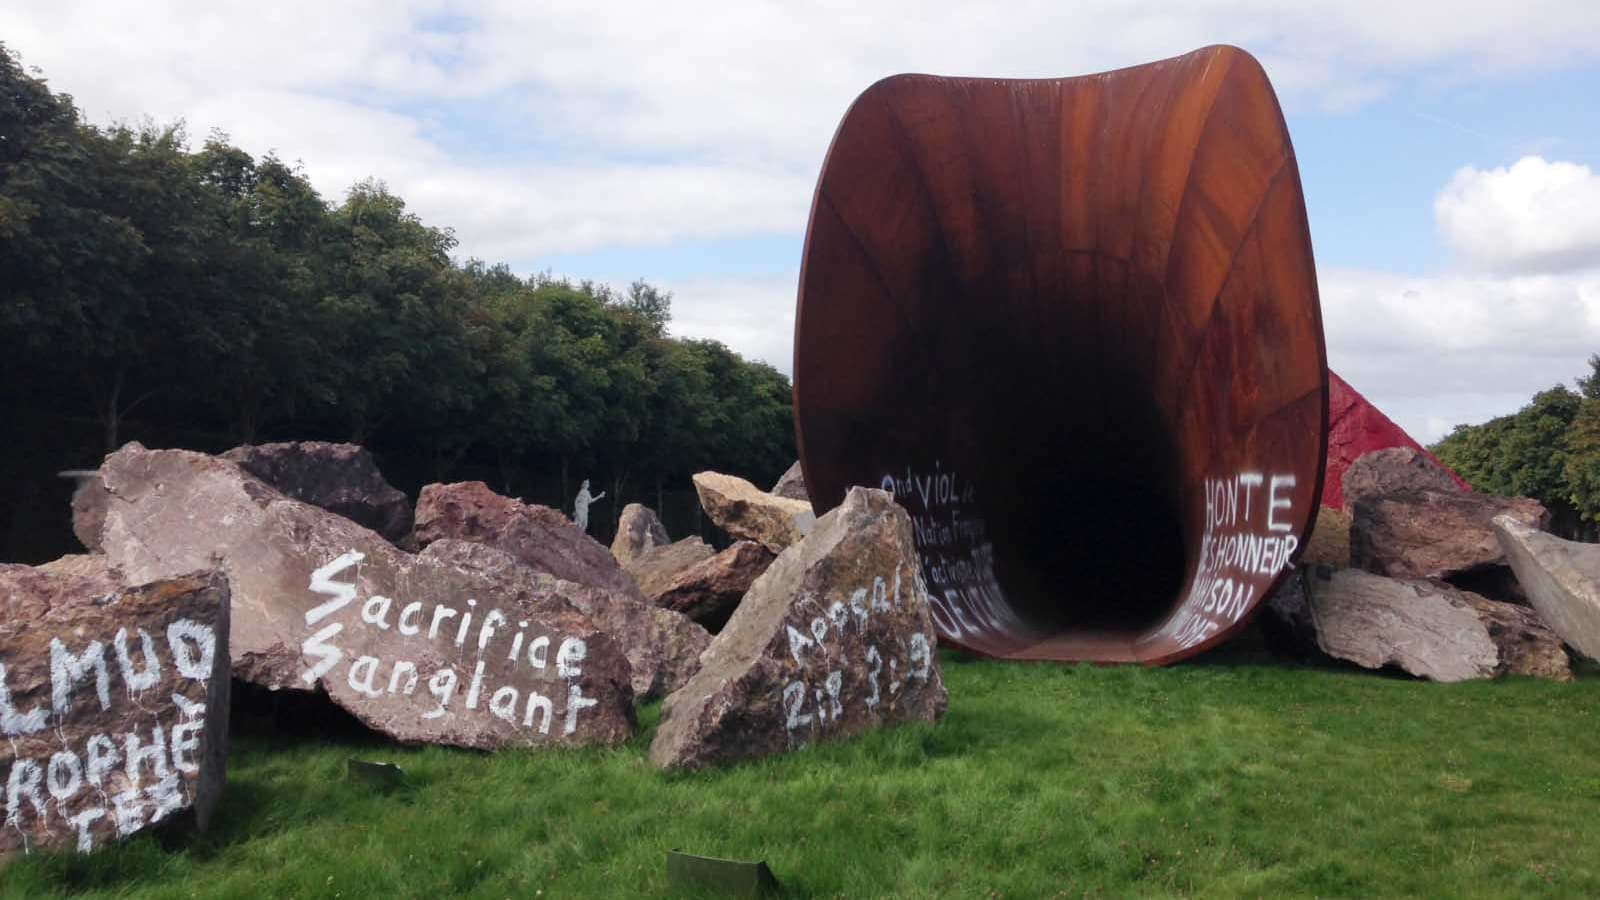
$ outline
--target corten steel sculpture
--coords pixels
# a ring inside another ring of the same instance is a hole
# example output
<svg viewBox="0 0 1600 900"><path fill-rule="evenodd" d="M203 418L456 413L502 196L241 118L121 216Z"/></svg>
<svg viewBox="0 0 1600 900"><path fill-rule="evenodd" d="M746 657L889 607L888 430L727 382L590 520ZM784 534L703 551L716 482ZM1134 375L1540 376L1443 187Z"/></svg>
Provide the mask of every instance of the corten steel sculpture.
<svg viewBox="0 0 1600 900"><path fill-rule="evenodd" d="M1033 81L898 75L869 87L844 115L821 172L806 239L796 328L795 415L805 478L818 514L836 506L853 483L889 488L912 514L943 640L983 654L1020 659L1169 662L1218 644L1241 625L1304 546L1320 494L1326 437L1327 371L1314 266L1301 186L1282 112L1260 64L1236 47L1212 47L1160 62L1091 76Z"/></svg>

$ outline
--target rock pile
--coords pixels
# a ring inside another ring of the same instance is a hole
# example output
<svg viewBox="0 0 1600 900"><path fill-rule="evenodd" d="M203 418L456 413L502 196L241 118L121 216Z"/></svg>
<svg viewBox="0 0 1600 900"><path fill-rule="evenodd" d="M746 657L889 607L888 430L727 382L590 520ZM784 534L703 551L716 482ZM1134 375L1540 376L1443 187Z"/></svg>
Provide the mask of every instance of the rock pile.
<svg viewBox="0 0 1600 900"><path fill-rule="evenodd" d="M1506 533L1547 538L1535 529L1547 521L1547 513L1536 501L1466 492L1433 458L1412 448L1398 447L1367 453L1344 471L1342 495L1351 508L1348 517L1325 508L1297 573L1290 577L1265 606L1264 623L1285 648L1303 656L1337 659L1368 668L1392 667L1439 682L1517 674L1563 681L1573 678L1568 656L1552 617L1517 603L1524 595L1521 586L1539 581L1529 565L1510 570L1520 557ZM1347 527L1348 543L1339 540Z"/></svg>

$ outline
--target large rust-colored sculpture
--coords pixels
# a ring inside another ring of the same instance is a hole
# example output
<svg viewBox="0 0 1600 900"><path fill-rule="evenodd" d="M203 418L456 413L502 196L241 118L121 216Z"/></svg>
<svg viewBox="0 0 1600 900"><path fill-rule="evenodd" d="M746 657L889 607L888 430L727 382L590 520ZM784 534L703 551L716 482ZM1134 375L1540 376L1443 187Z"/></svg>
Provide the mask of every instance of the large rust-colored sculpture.
<svg viewBox="0 0 1600 900"><path fill-rule="evenodd" d="M1165 662L1200 652L1238 628L1304 546L1320 494L1326 434L1327 373L1314 267L1301 185L1281 110L1260 64L1239 49L1213 46L1175 59L1091 76L1036 81L896 75L866 89L844 116L822 169L806 238L796 331L795 415L805 477L818 514L838 505L850 484L890 488L912 514L943 640L991 656L1027 659Z"/></svg>

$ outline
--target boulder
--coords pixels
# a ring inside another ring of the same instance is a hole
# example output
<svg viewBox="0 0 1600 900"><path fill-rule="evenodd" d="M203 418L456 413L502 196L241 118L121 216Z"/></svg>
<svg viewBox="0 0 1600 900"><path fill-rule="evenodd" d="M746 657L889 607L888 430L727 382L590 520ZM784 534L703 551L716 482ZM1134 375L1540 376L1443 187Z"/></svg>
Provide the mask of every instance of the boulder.
<svg viewBox="0 0 1600 900"><path fill-rule="evenodd" d="M1418 490L1404 493L1366 496L1351 504L1352 518L1350 537L1352 566L1395 578L1468 579L1462 586L1477 589L1494 583L1494 570L1506 568L1506 557L1493 530L1492 519L1505 514L1531 527L1543 527L1549 520L1545 508L1535 500L1451 491Z"/></svg>
<svg viewBox="0 0 1600 900"><path fill-rule="evenodd" d="M685 685L700 667L700 658L713 638L708 630L680 613L594 587L561 580L539 572L540 585L558 594L572 606L589 617L599 629L623 644L633 675L632 687L636 698L648 701L664 696Z"/></svg>
<svg viewBox="0 0 1600 900"><path fill-rule="evenodd" d="M801 464L797 460L780 478L769 492L775 496L802 501L810 502Z"/></svg>
<svg viewBox="0 0 1600 900"><path fill-rule="evenodd" d="M1570 664L1558 638L1525 608L1496 602L1437 581L1391 579L1354 569L1332 570L1320 567L1303 569L1291 576L1264 606L1264 625L1289 640L1302 655L1337 659L1371 669L1394 666L1416 676L1445 683L1511 674L1571 681Z"/></svg>
<svg viewBox="0 0 1600 900"><path fill-rule="evenodd" d="M101 538L109 562L133 583L215 563L227 572L233 597L231 639L234 675L271 690L321 691L365 724L398 740L480 748L620 743L634 731L632 672L620 641L599 631L591 619L538 583L537 574L487 545L441 540L414 557L351 520L285 496L224 459L183 451L150 451L132 443L108 457L100 472L110 495Z"/></svg>
<svg viewBox="0 0 1600 900"><path fill-rule="evenodd" d="M149 829L181 823L200 829L207 827L225 782L230 691L229 662L229 592L226 577L215 571L194 572L131 587L120 586L99 575L60 574L26 566L0 565L0 732L0 778L6 785L0 859L35 850L74 848L83 853Z"/></svg>
<svg viewBox="0 0 1600 900"><path fill-rule="evenodd" d="M481 481L446 484L425 485L419 498L412 540L419 549L438 539L456 539L488 544L504 551L524 564L562 580L598 587L643 600L635 584L605 547L581 531L561 511L499 495Z"/></svg>
<svg viewBox="0 0 1600 900"><path fill-rule="evenodd" d="M1425 451L1410 446L1397 446L1365 453L1348 466L1342 477L1342 496L1347 505L1368 497L1420 491L1437 491L1447 493L1463 492L1452 473Z"/></svg>
<svg viewBox="0 0 1600 900"><path fill-rule="evenodd" d="M655 547L626 563L625 569L634 580L645 597L652 598L665 589L679 573L714 555L716 551L698 537L690 537L667 545Z"/></svg>
<svg viewBox="0 0 1600 900"><path fill-rule="evenodd" d="M73 534L85 548L92 552L98 552L100 548L98 542L104 519L105 507L109 497L97 471L86 473L82 469L60 474L75 478L76 486L71 501Z"/></svg>
<svg viewBox="0 0 1600 900"><path fill-rule="evenodd" d="M679 687L698 666L698 656L710 639L710 634L687 618L651 604L608 549L578 529L562 512L497 495L480 481L425 486L418 503L413 541L423 548L440 539L456 539L485 544L501 550L521 564L561 582L595 588L595 592L582 593L582 607L598 627L620 643L632 666L632 682L636 698L647 701Z"/></svg>
<svg viewBox="0 0 1600 900"><path fill-rule="evenodd" d="M680 572L658 593L651 595L651 599L659 606L682 614L716 633L723 627L755 580L769 567L775 556L759 544L751 541L738 541L727 549Z"/></svg>
<svg viewBox="0 0 1600 900"><path fill-rule="evenodd" d="M1362 456L1376 450L1393 447L1405 447L1427 454L1421 446L1338 375L1330 370L1328 382L1328 434L1321 504L1339 509L1348 509L1348 499L1342 495L1343 476L1348 467ZM1461 490L1470 490L1464 481L1450 472L1452 479Z"/></svg>
<svg viewBox="0 0 1600 900"><path fill-rule="evenodd" d="M387 482L367 450L356 444L304 441L237 446L221 456L288 496L346 517L396 543L404 539L411 531L413 511L407 495Z"/></svg>
<svg viewBox="0 0 1600 900"><path fill-rule="evenodd" d="M808 742L839 738L901 721L936 721L946 710L948 699L935 653L936 635L908 514L884 491L852 487L841 505L824 516L805 539L785 550L752 586L741 605L702 657L703 667L686 686L667 698L649 757L659 767L692 769L779 753Z"/></svg>
<svg viewBox="0 0 1600 900"><path fill-rule="evenodd" d="M810 503L772 495L762 491L746 480L714 472L701 472L692 477L702 507L715 524L735 539L757 541L776 555L805 535L815 522Z"/></svg>
<svg viewBox="0 0 1600 900"><path fill-rule="evenodd" d="M1592 659L1600 659L1600 545L1570 542L1540 531L1510 516L1495 517L1493 524L1497 537L1531 604L1545 623L1578 652Z"/></svg>
<svg viewBox="0 0 1600 900"><path fill-rule="evenodd" d="M624 567L652 548L669 545L670 538L656 513L648 507L635 503L624 506L611 547L612 556Z"/></svg>

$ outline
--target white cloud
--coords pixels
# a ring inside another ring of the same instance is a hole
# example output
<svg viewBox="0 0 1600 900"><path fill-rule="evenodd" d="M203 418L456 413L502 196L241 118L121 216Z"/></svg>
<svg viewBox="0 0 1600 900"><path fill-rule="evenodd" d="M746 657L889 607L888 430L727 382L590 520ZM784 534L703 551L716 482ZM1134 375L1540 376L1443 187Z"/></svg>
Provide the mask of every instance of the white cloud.
<svg viewBox="0 0 1600 900"><path fill-rule="evenodd" d="M1538 391L1587 373L1586 358L1600 348L1600 269L1555 275L1505 277L1464 275L1416 277L1346 269L1326 269L1321 273L1320 290L1330 366L1418 439L1425 442L1442 437L1454 424L1473 423L1516 410Z"/></svg>
<svg viewBox="0 0 1600 900"><path fill-rule="evenodd" d="M1444 234L1472 267L1501 272L1545 272L1600 267L1600 177L1587 166L1527 155L1511 166L1484 170L1472 167L1461 168L1435 200L1435 218Z"/></svg>
<svg viewBox="0 0 1600 900"><path fill-rule="evenodd" d="M811 185L833 128L854 95L879 77L904 70L1025 77L1086 73L1161 58L1215 42L1239 43L1260 55L1288 104L1349 109L1380 95L1407 72L1462 79L1600 60L1600 4L1533 0L1517 5L1419 1L1397 17L1388 2L1300 5L1267 0L1215 0L1178 6L1147 0L1027 0L1003 7L980 3L621 3L604 6L500 0L472 3L432 0L280 3L78 0L71 2L6 4L0 11L0 36L78 101L92 120L185 118L197 136L219 127L248 149L303 160L316 184L335 199L359 176L382 177L431 222L456 227L468 255L529 259L557 251L802 228ZM560 143L565 155L485 167L459 145L513 148L542 140Z"/></svg>

